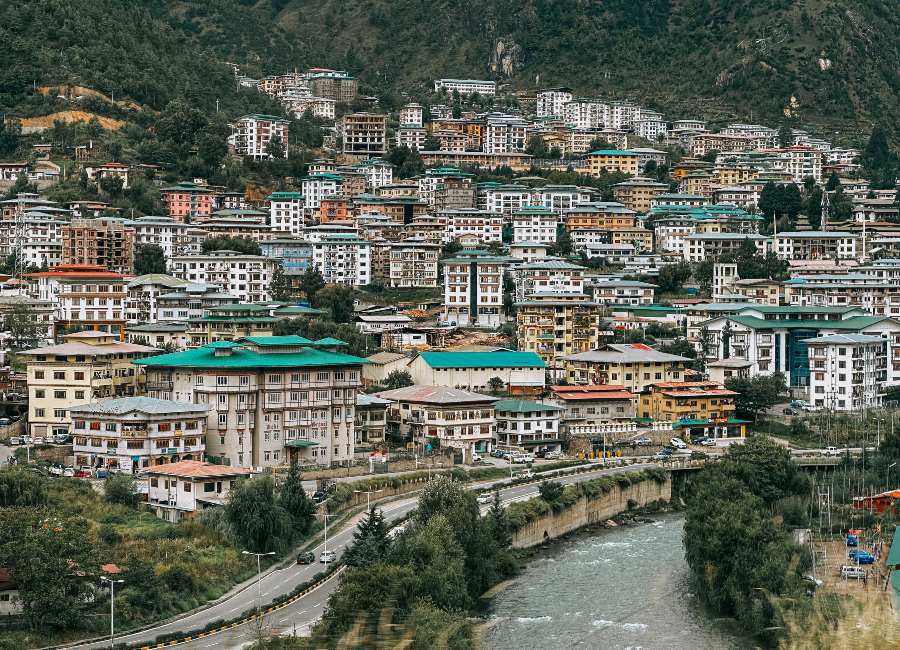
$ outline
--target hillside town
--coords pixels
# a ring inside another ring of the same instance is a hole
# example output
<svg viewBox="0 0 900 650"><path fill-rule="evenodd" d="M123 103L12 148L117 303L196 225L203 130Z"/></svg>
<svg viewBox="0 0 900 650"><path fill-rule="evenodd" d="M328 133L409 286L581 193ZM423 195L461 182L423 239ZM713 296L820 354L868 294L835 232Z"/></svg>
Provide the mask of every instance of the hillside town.
<svg viewBox="0 0 900 650"><path fill-rule="evenodd" d="M238 481L300 470L317 505L345 478L462 468L501 468L512 480L528 479L539 466L568 460L606 465L703 462L749 440L763 415L794 434L801 418L866 414L893 407L900 398L900 201L896 179L874 178L871 161L878 133L849 148L798 124L711 123L689 115L669 116L630 100L582 96L565 87L505 88L492 80L440 78L423 97L407 97L399 110L383 110L348 71L312 68L255 79L234 64L235 87L276 100L284 113L238 116L214 145L226 151L222 162L269 174L271 182L218 184L206 177L175 175L173 165L128 162L98 141L59 150L49 129L21 129L27 159L0 160L0 358L0 449L10 464L37 462L44 471L93 484L114 474L132 476L141 503L160 520L176 525L224 505ZM136 185L155 196L157 210L125 209L115 202ZM320 135L316 146L294 140L298 123ZM78 178L78 196L53 194L67 179ZM302 160L300 171L272 176L289 158Z"/></svg>

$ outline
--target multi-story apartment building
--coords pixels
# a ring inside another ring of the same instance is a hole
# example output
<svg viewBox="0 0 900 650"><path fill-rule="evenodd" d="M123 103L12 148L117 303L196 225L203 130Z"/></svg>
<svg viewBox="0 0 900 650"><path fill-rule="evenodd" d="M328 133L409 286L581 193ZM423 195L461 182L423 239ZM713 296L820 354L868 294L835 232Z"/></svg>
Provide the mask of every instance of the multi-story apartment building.
<svg viewBox="0 0 900 650"><path fill-rule="evenodd" d="M532 296L517 303L517 338L520 349L537 353L546 364L549 371L555 379L561 378L564 370L564 358L570 355L589 351L599 346L601 333L607 309L583 295L571 293L557 295L543 294Z"/></svg>
<svg viewBox="0 0 900 650"><path fill-rule="evenodd" d="M387 186L393 184L393 170L394 166L390 163L380 158L370 158L356 165L355 169L362 172L366 178L366 189L373 192L383 186Z"/></svg>
<svg viewBox="0 0 900 650"><path fill-rule="evenodd" d="M289 137L288 132L289 121L276 116L256 114L241 116L231 125L232 133L230 140L236 154L255 160L263 160L270 159L276 156L286 158L288 154Z"/></svg>
<svg viewBox="0 0 900 650"><path fill-rule="evenodd" d="M24 229L24 236L21 245L21 252L25 265L44 266L54 266L61 263L62 255L61 230L68 223L48 213L35 210L27 212L21 219ZM3 219L0 223L0 257L7 259L16 251L18 244L17 224L15 219Z"/></svg>
<svg viewBox="0 0 900 650"><path fill-rule="evenodd" d="M356 98L358 91L358 80L344 71L315 68L308 71L309 77L308 83L310 91L316 96L325 98L344 103L349 102Z"/></svg>
<svg viewBox="0 0 900 650"><path fill-rule="evenodd" d="M218 286L204 283L197 283L185 282L185 284L161 293L156 299L156 319L149 322L183 322L200 318L209 314L219 307L238 304L238 297L221 290Z"/></svg>
<svg viewBox="0 0 900 650"><path fill-rule="evenodd" d="M571 185L545 185L532 191L531 198L531 204L541 206L552 211L558 215L562 215L568 211L580 206L588 205L594 198L596 193L593 189Z"/></svg>
<svg viewBox="0 0 900 650"><path fill-rule="evenodd" d="M557 451L561 449L560 419L561 407L553 405L525 400L509 400L499 400L495 405L497 423L496 442L497 447L507 449L523 449L531 451L538 449Z"/></svg>
<svg viewBox="0 0 900 650"><path fill-rule="evenodd" d="M695 232L683 238L686 242L685 259L691 262L700 262L726 255L737 253L746 240L752 242L760 254L765 254L770 241L768 237L761 235L739 233L717 232L702 233Z"/></svg>
<svg viewBox="0 0 900 650"><path fill-rule="evenodd" d="M328 340L312 343L299 336L251 337L238 342L220 342L182 352L146 358L136 362L147 370L147 393L152 397L208 405L206 456L225 465L249 467L270 467L286 464L294 460L304 465L335 465L352 461L355 441L354 428L356 394L361 382L361 369L365 359L327 350L343 342Z"/></svg>
<svg viewBox="0 0 900 650"><path fill-rule="evenodd" d="M667 123L662 115L658 113L653 114L643 110L641 117L634 122L633 126L635 134L645 139L654 141L667 136L668 131Z"/></svg>
<svg viewBox="0 0 900 650"><path fill-rule="evenodd" d="M513 243L532 242L550 244L556 243L557 219L557 214L547 208L535 206L526 206L512 215Z"/></svg>
<svg viewBox="0 0 900 650"><path fill-rule="evenodd" d="M272 336L272 331L276 318L271 315L272 307L267 305L251 304L226 304L215 307L210 307L201 316L189 319L186 333L191 347L197 347L220 341L232 341L247 337L261 337Z"/></svg>
<svg viewBox="0 0 900 650"><path fill-rule="evenodd" d="M44 272L28 274L26 278L29 284L28 291L32 297L55 305L54 322L54 336L58 338L63 334L85 330L109 332L124 339L126 292L126 280L122 274L109 271L100 265L59 265Z"/></svg>
<svg viewBox="0 0 900 650"><path fill-rule="evenodd" d="M442 322L463 327L481 327L496 328L506 320L503 311L503 271L510 258L491 255L480 251L461 251L453 257L440 261L443 265L444 306Z"/></svg>
<svg viewBox="0 0 900 650"><path fill-rule="evenodd" d="M634 177L623 182L615 184L613 188L615 199L629 209L639 213L644 213L649 210L655 197L668 191L669 187L668 183L659 183L649 178L639 177Z"/></svg>
<svg viewBox="0 0 900 650"><path fill-rule="evenodd" d="M136 244L151 244L160 246L167 260L174 256L183 255L199 254L207 234L203 228L167 217L146 216L124 222L126 227L133 229Z"/></svg>
<svg viewBox="0 0 900 650"><path fill-rule="evenodd" d="M856 334L834 334L806 339L809 358L809 403L829 410L863 412L867 409L881 407L885 388L887 382L888 342L880 336Z"/></svg>
<svg viewBox="0 0 900 650"><path fill-rule="evenodd" d="M123 397L76 405L69 409L72 422L73 452L76 466L101 467L129 473L134 473L156 466L187 460L203 461L204 455L208 406L142 397Z"/></svg>
<svg viewBox="0 0 900 650"><path fill-rule="evenodd" d="M636 396L621 385L604 384L602 385L560 385L551 387L553 401L562 408L560 429L562 437L568 440L570 448L578 444L579 439L585 440L599 451L603 450L604 443L608 444L615 441L624 441L639 434L634 418L636 414Z"/></svg>
<svg viewBox="0 0 900 650"><path fill-rule="evenodd" d="M499 214L473 209L452 209L441 211L438 216L446 219L446 230L445 241L450 242L464 236L471 236L476 237L484 244L502 241L503 217Z"/></svg>
<svg viewBox="0 0 900 650"><path fill-rule="evenodd" d="M135 231L118 219L100 218L98 219L76 219L61 228L62 248L62 264L70 265L96 264L117 273L132 273L134 269L134 255Z"/></svg>
<svg viewBox="0 0 900 650"><path fill-rule="evenodd" d="M356 446L379 443L384 442L387 425L387 413L392 401L361 393L356 396L355 423L355 440Z"/></svg>
<svg viewBox="0 0 900 650"><path fill-rule="evenodd" d="M428 136L428 132L426 128L422 127L409 126L401 124L395 131L396 145L399 148L405 147L414 151L420 151L424 149L425 142Z"/></svg>
<svg viewBox="0 0 900 650"><path fill-rule="evenodd" d="M125 315L129 324L146 323L156 323L159 319L159 297L189 284L186 280L163 274L146 274L135 278L127 283L127 294L125 306Z"/></svg>
<svg viewBox="0 0 900 650"><path fill-rule="evenodd" d="M353 286L365 286L371 282L371 259L370 242L362 239L353 234L333 234L313 243L313 264L319 269L326 283L333 284L341 284Z"/></svg>
<svg viewBox="0 0 900 650"><path fill-rule="evenodd" d="M301 235L305 226L305 199L303 194L299 192L280 191L271 193L267 198L270 211L269 222L274 230L289 233L296 236Z"/></svg>
<svg viewBox="0 0 900 650"><path fill-rule="evenodd" d="M376 157L384 155L386 148L386 133L387 115L361 112L343 115L342 124L343 152L348 155L357 156L364 158Z"/></svg>
<svg viewBox="0 0 900 650"><path fill-rule="evenodd" d="M512 273L516 288L515 297L517 301L522 301L535 294L550 294L555 295L566 294L583 295L584 289L584 274L585 268L558 258L549 258L544 260L519 264L514 267Z"/></svg>
<svg viewBox="0 0 900 650"><path fill-rule="evenodd" d="M609 278L603 278L589 285L589 290L596 302L608 305L654 305L654 296L657 285L640 281Z"/></svg>
<svg viewBox="0 0 900 650"><path fill-rule="evenodd" d="M790 174L796 184L802 184L807 177L811 177L818 183L822 182L822 170L823 152L813 147L801 145L796 145L791 147L769 150L777 155L774 161L774 169Z"/></svg>
<svg viewBox="0 0 900 650"><path fill-rule="evenodd" d="M573 233L578 230L591 229L609 230L634 228L636 224L636 215L635 211L625 207L622 203L614 202L595 202L585 205L578 206L565 211L564 218L566 227L569 232Z"/></svg>
<svg viewBox="0 0 900 650"><path fill-rule="evenodd" d="M599 349L571 355L564 359L567 381L571 384L620 384L633 393L641 392L652 383L664 381L681 381L692 360L686 357L660 352L644 344L608 344Z"/></svg>
<svg viewBox="0 0 900 650"><path fill-rule="evenodd" d="M857 259L860 251L857 250L859 235L845 231L798 231L794 232L780 232L774 235L774 251L779 258L790 260L800 260L837 259L850 260Z"/></svg>
<svg viewBox="0 0 900 650"><path fill-rule="evenodd" d="M302 179L301 184L304 201L304 207L310 210L315 210L319 208L322 200L327 197L335 196L341 193L343 185L343 177L339 174L327 172L311 173Z"/></svg>
<svg viewBox="0 0 900 650"><path fill-rule="evenodd" d="M634 176L638 175L640 171L640 160L637 154L629 150L598 150L590 152L586 157L587 169L588 174L595 177L599 177L602 173L614 171L619 171Z"/></svg>
<svg viewBox="0 0 900 650"><path fill-rule="evenodd" d="M201 255L182 256L174 257L170 260L172 274L193 283L203 283L217 285L224 291L235 296L243 302L262 302L270 299L269 287L278 261L271 258L232 251L220 250Z"/></svg>
<svg viewBox="0 0 900 650"><path fill-rule="evenodd" d="M502 184L494 182L486 182L478 185L477 203L479 208L489 212L509 215L529 205L531 198L531 192L526 186L515 184Z"/></svg>
<svg viewBox="0 0 900 650"><path fill-rule="evenodd" d="M519 117L495 113L487 115L484 132L483 151L489 154L523 152L526 146L527 122Z"/></svg>
<svg viewBox="0 0 900 650"><path fill-rule="evenodd" d="M437 287L438 271L438 258L440 254L440 245L417 238L410 238L389 245L389 270L386 278L388 286L395 287Z"/></svg>
<svg viewBox="0 0 900 650"><path fill-rule="evenodd" d="M609 111L609 105L599 100L580 98L568 102L563 106L562 115L565 124L578 129L598 129L605 126Z"/></svg>
<svg viewBox="0 0 900 650"><path fill-rule="evenodd" d="M198 219L208 218L214 210L214 191L210 188L186 182L166 187L160 189L161 198L166 207L167 215L177 222L184 223L189 223Z"/></svg>
<svg viewBox="0 0 900 650"><path fill-rule="evenodd" d="M496 92L496 82L489 80L459 79L436 79L434 82L434 92L439 92L444 90L451 95L454 91L461 95L466 95L477 94L485 96L494 96Z"/></svg>
<svg viewBox="0 0 900 650"><path fill-rule="evenodd" d="M66 334L61 344L19 352L26 360L29 401L28 430L32 436L45 438L50 435L72 434L70 408L100 398L131 396L141 394L143 374L130 363L135 360L157 351L153 348L119 341L117 335L100 332L89 331Z"/></svg>
<svg viewBox="0 0 900 650"><path fill-rule="evenodd" d="M537 94L537 102L536 111L537 117L564 117L564 107L571 101L573 97L571 89L561 87L541 90Z"/></svg>
<svg viewBox="0 0 900 650"><path fill-rule="evenodd" d="M690 434L707 433L717 437L743 437L745 428L745 421L735 421L733 417L735 412L734 398L739 393L725 388L715 382L705 381L672 381L651 383L640 397L638 411L639 417L650 418L656 421L671 422L688 430Z"/></svg>
<svg viewBox="0 0 900 650"><path fill-rule="evenodd" d="M423 127L423 107L421 104L413 102L405 105L399 110L399 124L402 126Z"/></svg>

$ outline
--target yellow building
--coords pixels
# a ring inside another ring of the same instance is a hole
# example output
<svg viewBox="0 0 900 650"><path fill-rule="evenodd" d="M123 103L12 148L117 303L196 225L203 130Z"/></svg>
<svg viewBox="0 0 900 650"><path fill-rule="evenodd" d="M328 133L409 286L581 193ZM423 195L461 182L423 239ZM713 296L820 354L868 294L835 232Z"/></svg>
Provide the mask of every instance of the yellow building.
<svg viewBox="0 0 900 650"><path fill-rule="evenodd" d="M551 296L533 296L517 304L517 337L519 350L536 352L544 361L550 371L561 375L564 370L563 360L565 356L594 349L599 346L600 334L607 309L604 305L589 300L583 295L560 295Z"/></svg>
<svg viewBox="0 0 900 650"><path fill-rule="evenodd" d="M87 331L64 335L62 344L19 352L26 358L29 401L28 423L30 436L46 438L53 435L71 434L71 420L69 408L104 398L132 396L140 393L143 382L143 373L131 363L133 359L149 356L156 348L119 341L118 334Z"/></svg>
<svg viewBox="0 0 900 650"><path fill-rule="evenodd" d="M594 230L598 229L607 230L626 228L634 228L636 223L636 213L632 210L619 203L604 202L574 207L566 211L564 216L566 228L570 233L577 230Z"/></svg>
<svg viewBox="0 0 900 650"><path fill-rule="evenodd" d="M616 201L621 202L629 209L641 213L647 212L651 206L651 200L658 195L669 191L669 185L644 177L635 177L613 186L613 190Z"/></svg>
<svg viewBox="0 0 900 650"><path fill-rule="evenodd" d="M734 397L738 393L724 388L716 382L704 381L656 382L649 385L649 391L641 395L638 411L639 417L665 421L696 420L726 420L732 417L735 411Z"/></svg>
<svg viewBox="0 0 900 650"><path fill-rule="evenodd" d="M590 153L586 156L588 174L595 177L599 177L604 172L619 171L634 176L638 174L640 169L640 159L637 153L629 150L598 150Z"/></svg>
<svg viewBox="0 0 900 650"><path fill-rule="evenodd" d="M633 228L625 228L615 229L610 231L610 243L615 244L633 244L636 252L649 252L653 250L653 231L644 228L637 227Z"/></svg>
<svg viewBox="0 0 900 650"><path fill-rule="evenodd" d="M759 173L758 169L747 167L716 167L713 172L716 183L721 186L727 186L740 184L749 182L755 179Z"/></svg>
<svg viewBox="0 0 900 650"><path fill-rule="evenodd" d="M567 383L572 385L619 384L632 392L640 392L653 383L682 380L686 369L692 360L688 358L658 351L644 344L610 344L595 350L574 354L564 359Z"/></svg>

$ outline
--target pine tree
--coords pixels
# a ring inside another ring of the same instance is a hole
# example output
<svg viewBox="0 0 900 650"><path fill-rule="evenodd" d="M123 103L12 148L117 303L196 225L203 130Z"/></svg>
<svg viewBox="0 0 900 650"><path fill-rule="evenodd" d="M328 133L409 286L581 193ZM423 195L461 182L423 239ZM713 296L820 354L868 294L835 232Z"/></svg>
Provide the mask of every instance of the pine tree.
<svg viewBox="0 0 900 650"><path fill-rule="evenodd" d="M390 544L388 536L389 530L385 519L380 509L373 505L366 516L360 523L353 535L353 543L344 554L343 559L346 565L358 567L371 565L384 559Z"/></svg>
<svg viewBox="0 0 900 650"><path fill-rule="evenodd" d="M296 462L292 462L285 482L281 488L279 496L279 504L287 513L290 517L295 531L304 536L310 529L316 507L306 494L302 484L302 475Z"/></svg>
<svg viewBox="0 0 900 650"><path fill-rule="evenodd" d="M290 281L285 274L281 262L276 267L273 274L270 286L270 293L273 300L280 301L290 301L293 297L293 293Z"/></svg>
<svg viewBox="0 0 900 650"><path fill-rule="evenodd" d="M500 549L505 549L512 543L511 528L507 512L500 502L499 492L495 492L492 504L487 514L487 519L489 524L491 535Z"/></svg>

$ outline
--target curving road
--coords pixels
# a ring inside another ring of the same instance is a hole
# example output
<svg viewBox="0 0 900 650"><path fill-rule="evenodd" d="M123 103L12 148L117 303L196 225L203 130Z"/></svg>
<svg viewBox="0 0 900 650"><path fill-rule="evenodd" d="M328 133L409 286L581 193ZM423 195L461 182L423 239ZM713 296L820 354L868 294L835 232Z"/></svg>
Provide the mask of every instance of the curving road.
<svg viewBox="0 0 900 650"><path fill-rule="evenodd" d="M153 645L156 638L164 634L186 633L201 629L212 621L234 619L258 606L256 580L252 579L244 583L219 602L203 609L142 631L116 636L116 643ZM330 594L337 588L339 577L335 577L296 601L265 616L262 623L270 634L304 633L321 617ZM260 582L261 606L264 610L275 598L292 592L297 585L310 580L325 567L317 562L312 565L292 565L265 573ZM177 648L239 648L252 642L258 634L258 624L250 622L213 635L178 644ZM497 486L503 503L525 500L538 495L538 483L508 487L502 487L506 479L471 484L470 489L481 489ZM594 470L568 476L557 476L552 478L564 484L576 483L603 475L643 469L655 465L647 463L627 466L606 468L599 466ZM344 524L334 535L329 531L327 547L339 556L352 540L352 536L363 512ZM418 496L412 496L385 504L381 509L388 521L394 522L404 517L416 507ZM62 648L97 649L109 647L109 639L58 646ZM324 541L312 549L318 556L325 547Z"/></svg>

